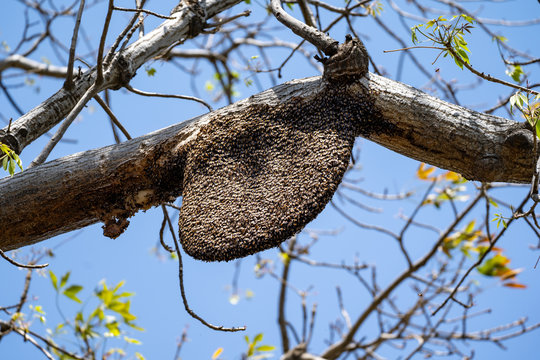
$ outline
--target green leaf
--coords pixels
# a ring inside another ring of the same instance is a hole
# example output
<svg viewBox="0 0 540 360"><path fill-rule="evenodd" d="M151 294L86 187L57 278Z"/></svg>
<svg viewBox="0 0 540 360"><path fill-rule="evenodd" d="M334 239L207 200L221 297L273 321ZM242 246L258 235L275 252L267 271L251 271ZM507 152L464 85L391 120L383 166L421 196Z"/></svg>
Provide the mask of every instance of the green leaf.
<svg viewBox="0 0 540 360"><path fill-rule="evenodd" d="M451 54L451 55L455 62L458 67L463 70L463 64L461 60Z"/></svg>
<svg viewBox="0 0 540 360"><path fill-rule="evenodd" d="M275 346L267 345L262 345L258 347L257 346L256 351L263 352L267 351L271 351L275 350Z"/></svg>
<svg viewBox="0 0 540 360"><path fill-rule="evenodd" d="M474 18L471 17L467 15L463 14L461 16L468 22L472 24L473 23L475 22Z"/></svg>
<svg viewBox="0 0 540 360"><path fill-rule="evenodd" d="M94 319L92 318L96 317L101 321L103 321L105 317L105 315L102 308L100 307L96 307L96 309L90 314L89 319Z"/></svg>
<svg viewBox="0 0 540 360"><path fill-rule="evenodd" d="M498 204L490 197L488 197L488 200L491 205L498 208Z"/></svg>
<svg viewBox="0 0 540 360"><path fill-rule="evenodd" d="M69 271L67 272L62 277L60 281L60 288L64 287L68 280L70 275L70 272Z"/></svg>
<svg viewBox="0 0 540 360"><path fill-rule="evenodd" d="M113 322L107 323L106 322L105 327L110 331L104 336L116 337L120 335L120 330L118 326L118 322L114 321Z"/></svg>
<svg viewBox="0 0 540 360"><path fill-rule="evenodd" d="M464 62L468 64L470 63L469 60L467 53L463 50L461 49L457 49L458 54L459 54Z"/></svg>
<svg viewBox="0 0 540 360"><path fill-rule="evenodd" d="M147 73L148 76L154 76L156 72L156 69L152 67L153 68L149 68L145 69Z"/></svg>
<svg viewBox="0 0 540 360"><path fill-rule="evenodd" d="M475 220L473 220L468 223L470 224L468 224L463 232L465 233L469 233L473 232L475 225Z"/></svg>
<svg viewBox="0 0 540 360"><path fill-rule="evenodd" d="M524 76L524 72L522 69L519 65L515 65L517 66L513 66L506 70L506 74L510 76L515 82L521 82L521 78L523 74Z"/></svg>
<svg viewBox="0 0 540 360"><path fill-rule="evenodd" d="M499 276L508 269L506 265L511 261L505 256L500 254L496 254L496 255L489 259L485 261L482 265L477 267L477 270L482 274L488 276Z"/></svg>
<svg viewBox="0 0 540 360"><path fill-rule="evenodd" d="M9 161L9 167L8 171L10 175L14 175L16 166L15 162L11 159Z"/></svg>
<svg viewBox="0 0 540 360"><path fill-rule="evenodd" d="M260 333L258 334L254 337L253 342L255 344L261 341L262 341L263 337L263 333Z"/></svg>
<svg viewBox="0 0 540 360"><path fill-rule="evenodd" d="M32 309L40 314L45 315L45 312L43 310L41 305L38 305L36 306Z"/></svg>
<svg viewBox="0 0 540 360"><path fill-rule="evenodd" d="M136 339L125 336L124 337L124 341L128 342L126 343L141 345L142 343L142 342Z"/></svg>
<svg viewBox="0 0 540 360"><path fill-rule="evenodd" d="M70 299L79 303L82 303L80 299L76 296L83 288L82 286L78 285L71 285L71 286L64 290L63 293L66 297L70 298Z"/></svg>
<svg viewBox="0 0 540 360"><path fill-rule="evenodd" d="M516 104L518 100L518 92L516 93L510 97L509 101L510 103L511 111L513 108Z"/></svg>
<svg viewBox="0 0 540 360"><path fill-rule="evenodd" d="M22 162L19 156L15 153L13 153L13 159L14 159L21 170L22 171L23 169Z"/></svg>
<svg viewBox="0 0 540 360"><path fill-rule="evenodd" d="M58 282L56 275L50 270L49 269L49 274L52 284L54 288L54 289L58 291L57 281Z"/></svg>

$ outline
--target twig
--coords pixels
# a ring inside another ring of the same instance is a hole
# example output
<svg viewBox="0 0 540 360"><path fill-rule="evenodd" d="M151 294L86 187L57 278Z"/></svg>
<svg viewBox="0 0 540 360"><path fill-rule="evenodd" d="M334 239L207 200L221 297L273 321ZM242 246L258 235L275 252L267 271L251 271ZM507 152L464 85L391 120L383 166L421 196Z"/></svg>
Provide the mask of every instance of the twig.
<svg viewBox="0 0 540 360"><path fill-rule="evenodd" d="M82 110L86 104L95 94L97 87L95 82L86 92L81 98L70 112L63 122L59 127L57 131L51 138L40 154L29 164L28 168L33 167L42 163L46 160L48 156L63 136L69 127Z"/></svg>
<svg viewBox="0 0 540 360"><path fill-rule="evenodd" d="M336 286L337 297L338 299L338 303L340 310L341 314L345 321L348 329L349 329L353 326L352 325L350 317L343 304L343 300L340 286Z"/></svg>
<svg viewBox="0 0 540 360"><path fill-rule="evenodd" d="M170 20L175 19L175 17L167 16L156 13L148 10L142 9L120 8L122 7L120 7L114 6L113 9L118 11L131 12L143 13L155 16L156 17L163 19L167 19Z"/></svg>
<svg viewBox="0 0 540 360"><path fill-rule="evenodd" d="M103 82L103 56L108 29L112 15L114 7L114 0L109 0L108 9L106 16L104 25L100 40L97 59L97 74L95 82L97 85L101 85Z"/></svg>
<svg viewBox="0 0 540 360"><path fill-rule="evenodd" d="M128 140L132 139L132 138L128 132L116 117L110 108L105 102L99 95L95 95L94 98L107 114L111 120L120 130Z"/></svg>
<svg viewBox="0 0 540 360"><path fill-rule="evenodd" d="M411 275L426 264L433 257L444 240L461 220L467 215L483 196L479 194L471 202L444 232L433 246L430 251L426 253L423 257L414 263L415 264L400 275L383 291L378 293L368 307L357 319L348 333L339 341L335 343L325 350L322 356L324 358L332 360L337 359L346 349L347 345L353 341L354 336L360 327L372 312L377 309L381 302L389 297L393 290Z"/></svg>
<svg viewBox="0 0 540 360"><path fill-rule="evenodd" d="M337 205L334 201L330 201L330 204L344 217L356 225L361 228L378 231L391 237L395 239L398 239L398 235L394 233L386 228L375 225L366 224L359 221L351 216Z"/></svg>
<svg viewBox="0 0 540 360"><path fill-rule="evenodd" d="M528 61L518 62L509 61L505 59L504 60L505 64L513 66L524 66L540 62L540 58L536 58Z"/></svg>
<svg viewBox="0 0 540 360"><path fill-rule="evenodd" d="M515 217L511 217L506 225L492 241L490 238L490 242L489 246L473 265L468 269L454 288L450 295L444 300L442 304L438 306L434 312L431 313L434 315L447 304L447 302L451 299L463 305L463 304L453 297L457 293L458 289L464 281L469 275L473 269L480 265L491 251L497 242L502 236L505 232L508 227L515 219ZM517 211L520 211L529 199L527 195L520 205ZM484 197L483 192L480 196Z"/></svg>
<svg viewBox="0 0 540 360"><path fill-rule="evenodd" d="M316 21L312 12L308 5L307 0L298 0L297 2L301 10L305 23L309 26L316 28L316 24L315 26Z"/></svg>
<svg viewBox="0 0 540 360"><path fill-rule="evenodd" d="M280 0L271 0L271 9L276 19L292 30L296 34L314 45L328 56L331 56L337 53L339 42L313 27L309 27L305 24L286 13L281 6Z"/></svg>
<svg viewBox="0 0 540 360"><path fill-rule="evenodd" d="M165 250L171 253L175 251L173 249L168 245L164 242L164 231L165 227L167 224L168 213L166 208L162 204L163 218L162 223L160 228L159 235L160 243Z"/></svg>
<svg viewBox="0 0 540 360"><path fill-rule="evenodd" d="M182 298L185 309L188 314L195 319L199 321L204 325L214 330L222 331L227 332L234 332L247 330L245 326L228 328L221 326L216 326L209 323L202 318L198 315L189 307L185 293L183 281L183 266L182 257L179 245L175 235L174 234L174 230L172 224L168 218L169 229L173 235L174 244L179 263L179 284Z"/></svg>
<svg viewBox="0 0 540 360"><path fill-rule="evenodd" d="M28 341L41 351L47 358L51 360L55 360L53 356L44 348L32 337L28 335L30 333L26 330L24 331L20 329L16 328L13 331L23 337L25 341ZM74 358L78 359L77 357Z"/></svg>
<svg viewBox="0 0 540 360"><path fill-rule="evenodd" d="M189 100L192 100L200 103L207 107L211 113L213 110L213 108L203 100L195 97L182 95L164 94L147 92L139 90L134 88L129 85L124 86L130 91L134 93L139 95L153 97L174 98Z"/></svg>
<svg viewBox="0 0 540 360"><path fill-rule="evenodd" d="M185 326L182 332L182 334L180 339L178 342L176 351L175 355L174 360L180 359L180 352L183 345L187 340L187 331L188 327L186 326Z"/></svg>
<svg viewBox="0 0 540 360"><path fill-rule="evenodd" d="M83 12L85 4L85 0L81 0L79 7L73 32L69 54L69 58L67 70L67 76L64 85L65 89L69 91L73 88L73 69L75 58L75 53L77 41L78 33Z"/></svg>
<svg viewBox="0 0 540 360"><path fill-rule="evenodd" d="M285 308L286 298L287 282L289 274L290 268L290 258L287 258L284 262L283 272L282 273L280 290L278 304L278 322L279 326L282 345L282 352L285 353L290 350L289 340L286 327ZM292 237L289 241L289 246L288 250L286 254L293 254L294 248L296 241L296 237Z"/></svg>
<svg viewBox="0 0 540 360"><path fill-rule="evenodd" d="M12 259L3 252L5 251L0 250L0 256L6 260L13 265L17 266L18 267L30 269L38 269L47 267L49 265L48 263L44 264L35 265L31 264L22 264Z"/></svg>
<svg viewBox="0 0 540 360"><path fill-rule="evenodd" d="M51 347L60 352L76 360L84 360L83 358L60 347L55 344L37 333L27 329L22 330L22 329L15 327L16 328L10 327L13 331L22 336L27 340L29 340L28 335L29 334L44 342L47 346ZM7 324L1 320L0 320L0 325ZM31 342L36 346L37 342ZM41 346L37 345L40 349L41 351Z"/></svg>
<svg viewBox="0 0 540 360"><path fill-rule="evenodd" d="M251 12L250 10L245 10L243 12L233 16L226 18L220 19L214 23L207 23L204 28L206 29L211 28L217 28L225 24L233 21L241 17L246 17L250 16Z"/></svg>
<svg viewBox="0 0 540 360"><path fill-rule="evenodd" d="M135 22L139 17L140 14L135 14L131 19L122 32L118 36L105 57L104 62L106 64L110 62L118 46L123 38L125 37L128 39L131 37L130 32L135 30L144 19L140 19L138 24L134 28L133 26ZM137 6L142 8L147 0L144 0ZM123 46L125 47L127 39Z"/></svg>
<svg viewBox="0 0 540 360"><path fill-rule="evenodd" d="M529 93L536 95L540 95L540 93L534 90L515 84L496 78L488 74L485 74L475 69L468 63L453 49L451 45L447 44L445 49L450 52L456 59L470 71L474 74L488 81L501 84L510 87Z"/></svg>

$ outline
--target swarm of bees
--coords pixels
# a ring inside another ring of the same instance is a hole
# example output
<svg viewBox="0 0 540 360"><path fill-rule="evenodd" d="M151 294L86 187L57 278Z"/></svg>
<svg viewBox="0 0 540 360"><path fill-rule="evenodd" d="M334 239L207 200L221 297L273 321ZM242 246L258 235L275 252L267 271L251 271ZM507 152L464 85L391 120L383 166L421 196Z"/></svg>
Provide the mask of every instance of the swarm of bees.
<svg viewBox="0 0 540 360"><path fill-rule="evenodd" d="M371 119L373 106L367 101L368 97L351 96L346 86L327 84L328 88L312 98L302 100L293 98L272 107L266 105L252 106L241 114L231 114L212 121L201 130L197 139L187 151L184 172L183 197L179 220L180 240L185 251L195 258L207 261L219 261L236 259L276 246L298 232L321 212L334 194L348 166L355 137L361 133L363 124Z"/></svg>

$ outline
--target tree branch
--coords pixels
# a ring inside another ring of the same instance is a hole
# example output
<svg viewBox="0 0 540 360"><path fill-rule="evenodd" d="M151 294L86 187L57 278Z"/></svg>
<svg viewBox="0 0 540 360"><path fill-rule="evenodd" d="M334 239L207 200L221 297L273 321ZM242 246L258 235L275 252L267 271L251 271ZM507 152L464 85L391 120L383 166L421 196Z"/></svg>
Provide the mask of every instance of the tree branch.
<svg viewBox="0 0 540 360"><path fill-rule="evenodd" d="M282 84L234 104L193 119L120 144L72 155L40 165L0 181L0 249L8 251L101 221L108 227L120 226L119 221L127 218L139 210L167 202L181 194L185 151L195 143L200 129L207 124L213 123L226 116L249 116L251 110L261 106L276 108L318 100L328 89L319 76ZM529 183L533 173L534 160L532 132L522 124L495 116L479 113L435 98L404 84L371 74L347 86L349 96L357 99L368 91L374 99L372 106L379 115L376 119L355 119L361 124L359 135L409 157L460 173L469 179L490 182L497 181ZM339 108L344 115L356 112L353 104Z"/></svg>
<svg viewBox="0 0 540 360"><path fill-rule="evenodd" d="M96 90L97 94L106 89L118 89L128 82L138 69L148 61L164 52L172 45L188 36L191 18L195 15L184 7L174 14L174 19L165 21L153 31L140 38L122 51L116 54L116 63L105 70L103 83ZM74 86L72 90L61 89L35 108L13 122L10 133L7 135L7 127L0 131L0 142L7 143L15 151L19 153L27 146L65 118L79 100L95 82L97 74L95 67L74 79ZM240 0L208 0L207 6L208 19L242 1Z"/></svg>

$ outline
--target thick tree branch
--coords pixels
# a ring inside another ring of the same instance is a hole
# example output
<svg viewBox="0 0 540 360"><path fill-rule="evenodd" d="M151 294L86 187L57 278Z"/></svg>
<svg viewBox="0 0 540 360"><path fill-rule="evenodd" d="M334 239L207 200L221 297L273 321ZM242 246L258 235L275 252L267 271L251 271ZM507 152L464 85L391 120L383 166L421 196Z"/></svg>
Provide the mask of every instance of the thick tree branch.
<svg viewBox="0 0 540 360"><path fill-rule="evenodd" d="M115 227L127 227L127 218L139 210L160 204L180 195L182 191L184 158L186 149L196 141L199 130L205 125L231 115L241 117L249 114L253 107L262 106L279 107L289 103L308 102L316 96L323 96L327 88L319 76L286 83L219 110L123 143L72 155L29 169L12 177L0 180L0 249L5 251L14 249L101 221L105 222L105 230L108 236L118 236ZM369 92L374 99L373 107L380 115L375 123L369 119L356 119L362 125L360 135L409 157L460 173L471 180L530 183L534 161L532 132L521 124L502 118L480 113L442 101L404 84L372 74L368 75L347 87L351 95ZM352 109L344 107L340 111L351 113Z"/></svg>
<svg viewBox="0 0 540 360"><path fill-rule="evenodd" d="M104 73L104 80L97 90L97 92L107 89L118 89L127 83L141 66L151 59L163 53L171 46L180 40L188 37L191 20L195 15L186 7L181 7L174 14L174 19L165 21L157 28L136 41L114 57L111 65ZM96 67L75 78L73 88L69 91L65 89L60 90L28 113L13 122L9 134L6 127L0 131L0 141L7 144L14 150L19 153L29 144L49 130L67 116L79 100L96 80ZM208 0L206 9L208 19L242 1L240 0Z"/></svg>
<svg viewBox="0 0 540 360"><path fill-rule="evenodd" d="M51 77L61 78L65 78L68 70L67 67L56 66L47 64L33 60L18 54L14 54L7 57L0 61L0 72L5 70L9 68L15 68L25 70L30 73L38 75L43 75Z"/></svg>
<svg viewBox="0 0 540 360"><path fill-rule="evenodd" d="M280 0L271 0L271 9L276 19L289 28L296 34L314 45L328 56L331 56L337 53L339 43L321 31L320 31L313 27L309 26L286 13L281 6Z"/></svg>

